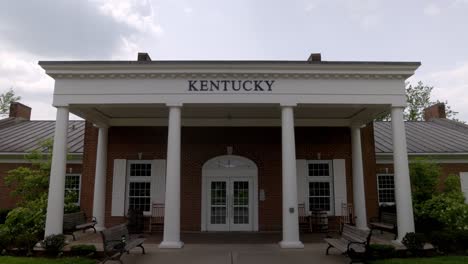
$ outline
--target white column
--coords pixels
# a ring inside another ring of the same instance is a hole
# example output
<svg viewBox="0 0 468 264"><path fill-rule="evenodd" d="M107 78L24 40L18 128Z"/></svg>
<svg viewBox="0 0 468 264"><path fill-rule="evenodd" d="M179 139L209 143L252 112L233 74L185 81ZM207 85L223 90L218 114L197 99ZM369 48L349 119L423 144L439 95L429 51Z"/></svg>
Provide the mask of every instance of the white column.
<svg viewBox="0 0 468 264"><path fill-rule="evenodd" d="M69 111L68 107L57 107L55 130L53 145L53 152L49 184L48 202L47 209L45 232L45 236L56 234L63 234L63 229L64 198L65 190L65 178L67 154L67 137L68 129Z"/></svg>
<svg viewBox="0 0 468 264"><path fill-rule="evenodd" d="M96 228L101 229L101 230L105 228L105 212L106 182L107 160L108 129L108 127L100 127L99 126L96 158L95 179L94 189L93 204L93 216L96 217L97 223Z"/></svg>
<svg viewBox="0 0 468 264"><path fill-rule="evenodd" d="M299 239L299 232L297 190L297 180L295 142L294 127L294 119L293 106L282 106L282 214L283 234L283 238L279 245L283 248L303 248L304 246Z"/></svg>
<svg viewBox="0 0 468 264"><path fill-rule="evenodd" d="M169 106L168 142L167 145L166 180L165 203L164 229L163 240L159 246L161 248L182 248L184 243L180 241L180 200L181 195L180 191L181 179L180 170L181 148L181 105L176 106Z"/></svg>
<svg viewBox="0 0 468 264"><path fill-rule="evenodd" d="M363 168L362 149L361 140L360 125L352 125L351 128L352 152L353 190L354 210L356 218L356 227L360 229L368 229L367 222L366 206L365 195L365 189Z"/></svg>
<svg viewBox="0 0 468 264"><path fill-rule="evenodd" d="M410 181L407 148L405 128L403 117L404 107L392 107L391 116L393 139L394 178L396 207L397 213L398 241L401 241L407 232L414 232L414 223Z"/></svg>

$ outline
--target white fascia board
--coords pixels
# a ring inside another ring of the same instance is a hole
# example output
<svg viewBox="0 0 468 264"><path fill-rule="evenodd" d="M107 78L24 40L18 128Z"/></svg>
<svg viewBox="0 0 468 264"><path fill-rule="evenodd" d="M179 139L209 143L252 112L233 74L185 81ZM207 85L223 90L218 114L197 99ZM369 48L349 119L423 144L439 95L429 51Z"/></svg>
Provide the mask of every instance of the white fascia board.
<svg viewBox="0 0 468 264"><path fill-rule="evenodd" d="M344 64L308 64L304 62L300 63L270 63L250 63L222 62L204 63L170 64L162 63L158 64L116 63L109 62L107 63L91 63L87 64L82 62L75 63L71 62L66 64L58 62L55 64L51 63L41 64L41 67L46 70L47 74L55 78L60 75L75 74L129 74L152 73L164 74L181 73L193 74L204 73L231 73L235 74L243 73L247 74L252 73L279 74L279 73L288 74L376 74L378 75L385 74L402 75L401 79L405 79L411 76L420 65L414 64L403 64L399 65L391 64L362 64L358 63L354 64L350 63Z"/></svg>

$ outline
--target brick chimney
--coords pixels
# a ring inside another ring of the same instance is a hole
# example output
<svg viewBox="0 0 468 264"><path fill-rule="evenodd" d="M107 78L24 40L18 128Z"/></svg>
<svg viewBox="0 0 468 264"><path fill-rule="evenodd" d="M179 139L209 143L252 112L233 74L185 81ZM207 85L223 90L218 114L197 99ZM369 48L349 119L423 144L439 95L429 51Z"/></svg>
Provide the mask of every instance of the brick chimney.
<svg viewBox="0 0 468 264"><path fill-rule="evenodd" d="M423 110L424 112L424 120L426 121L430 121L431 119L446 118L445 104L443 103L437 103Z"/></svg>
<svg viewBox="0 0 468 264"><path fill-rule="evenodd" d="M137 60L138 61L149 61L147 62L151 61L151 58L148 53L140 53L142 52L138 53Z"/></svg>
<svg viewBox="0 0 468 264"><path fill-rule="evenodd" d="M30 120L31 114L31 108L25 105L18 102L14 102L10 104L10 106L9 117L23 120Z"/></svg>
<svg viewBox="0 0 468 264"><path fill-rule="evenodd" d="M313 53L309 56L308 61L309 62L321 62L321 53Z"/></svg>

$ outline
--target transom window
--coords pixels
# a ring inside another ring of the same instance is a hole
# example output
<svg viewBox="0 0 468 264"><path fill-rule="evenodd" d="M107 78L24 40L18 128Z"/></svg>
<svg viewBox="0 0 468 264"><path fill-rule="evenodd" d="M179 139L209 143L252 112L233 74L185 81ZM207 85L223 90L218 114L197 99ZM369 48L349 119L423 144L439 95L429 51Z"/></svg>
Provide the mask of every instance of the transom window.
<svg viewBox="0 0 468 264"><path fill-rule="evenodd" d="M80 193L81 183L80 178L81 180L81 175L79 174L66 174L65 179L65 194L70 196L73 202L79 205L80 201Z"/></svg>
<svg viewBox="0 0 468 264"><path fill-rule="evenodd" d="M382 204L393 204L395 203L394 184L394 175L392 174L379 174L377 175L378 185L378 191L379 203Z"/></svg>
<svg viewBox="0 0 468 264"><path fill-rule="evenodd" d="M308 205L309 211L326 211L330 214L333 214L334 209L333 194L332 161L321 161L309 161L308 164Z"/></svg>
<svg viewBox="0 0 468 264"><path fill-rule="evenodd" d="M150 212L151 204L151 181L152 161L128 161L129 165L127 181L128 181L127 201L128 209L139 210L146 212Z"/></svg>

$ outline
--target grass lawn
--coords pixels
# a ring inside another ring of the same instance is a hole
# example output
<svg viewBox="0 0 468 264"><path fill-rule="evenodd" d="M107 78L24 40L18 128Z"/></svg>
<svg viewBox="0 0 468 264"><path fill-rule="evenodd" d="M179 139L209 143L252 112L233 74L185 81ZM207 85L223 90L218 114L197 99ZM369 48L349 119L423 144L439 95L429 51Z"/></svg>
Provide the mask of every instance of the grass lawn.
<svg viewBox="0 0 468 264"><path fill-rule="evenodd" d="M55 259L47 258L22 257L17 257L7 256L1 257L0 255L0 263L3 264L58 264L94 264L97 262L95 261L90 259L80 258L59 258Z"/></svg>
<svg viewBox="0 0 468 264"><path fill-rule="evenodd" d="M417 258L395 259L390 259L375 261L371 263L375 264L464 264L468 263L468 256L441 256L443 257L421 258Z"/></svg>

